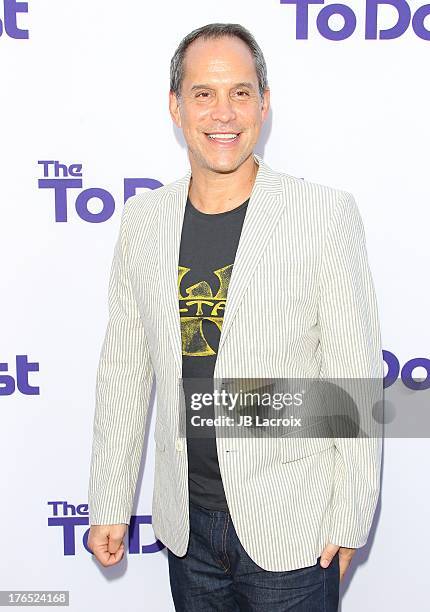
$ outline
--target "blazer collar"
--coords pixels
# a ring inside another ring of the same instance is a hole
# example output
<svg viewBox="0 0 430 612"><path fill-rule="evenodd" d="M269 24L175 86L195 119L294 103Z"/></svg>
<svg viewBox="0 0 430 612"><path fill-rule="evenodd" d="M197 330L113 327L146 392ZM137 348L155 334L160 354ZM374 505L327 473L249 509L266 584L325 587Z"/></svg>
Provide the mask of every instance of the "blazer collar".
<svg viewBox="0 0 430 612"><path fill-rule="evenodd" d="M255 270L279 218L285 207L285 199L281 197L283 189L280 174L269 167L260 156L254 153L254 157L259 166L247 208L229 284L225 310L218 349L218 355L222 350L234 317ZM182 345L178 297L178 276L179 254L182 225L191 177L191 168L183 177L167 186L163 202L158 209L158 277L164 298L163 303L165 322L170 339L174 356L180 377L182 372ZM213 378L218 378L218 356Z"/></svg>

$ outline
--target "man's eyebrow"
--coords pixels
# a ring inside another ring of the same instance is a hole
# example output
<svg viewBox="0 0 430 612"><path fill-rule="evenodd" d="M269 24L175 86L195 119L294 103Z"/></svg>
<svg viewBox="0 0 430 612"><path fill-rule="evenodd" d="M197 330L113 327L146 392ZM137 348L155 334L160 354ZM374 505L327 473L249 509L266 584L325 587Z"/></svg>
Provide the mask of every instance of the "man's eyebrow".
<svg viewBox="0 0 430 612"><path fill-rule="evenodd" d="M242 87L246 87L250 89L254 89L254 84L251 82L240 82L233 85L232 88ZM203 84L196 84L191 87L191 91L194 91L198 89L213 89L213 86L209 84Z"/></svg>

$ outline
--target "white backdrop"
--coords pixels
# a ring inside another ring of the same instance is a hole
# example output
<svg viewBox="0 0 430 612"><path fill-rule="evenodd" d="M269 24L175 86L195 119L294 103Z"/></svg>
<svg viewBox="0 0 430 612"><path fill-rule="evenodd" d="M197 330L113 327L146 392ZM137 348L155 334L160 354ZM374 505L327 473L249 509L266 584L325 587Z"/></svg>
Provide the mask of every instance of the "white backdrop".
<svg viewBox="0 0 430 612"><path fill-rule="evenodd" d="M309 7L309 37L296 38L296 7L275 0L195 1L145 3L137 0L110 3L100 0L31 0L15 15L14 0L0 1L1 175L1 312L0 395L2 410L0 457L2 468L0 521L2 537L0 589L69 589L71 610L172 610L165 549L151 553L154 536L150 523L140 527L140 553L129 553L116 568L102 568L82 544L88 528L87 499L96 367L107 320L107 281L124 198L124 179L149 178L164 184L184 175L188 165L184 141L172 125L167 108L170 58L182 37L196 27L213 21L238 22L251 29L266 55L272 96L272 111L257 150L273 168L354 193L366 227L368 252L379 302L384 349L395 354L402 366L412 358L429 359L428 229L430 225L428 164L430 43L410 28L393 40L365 39L365 0L344 0L357 17L356 31L346 40L332 41L319 34L315 20L323 5ZM429 439L393 439L385 441L381 498L368 544L357 552L342 586L341 611L356 612L363 610L427 610L429 529ZM153 460L152 418L134 513L150 521ZM395 7L380 3L377 30L391 28L399 20ZM408 4L414 14L425 2L397 2L403 16ZM90 199L85 213L85 197L99 193L82 191L101 188L103 200ZM328 21L333 30L343 27L343 18L334 16ZM56 161L68 168L38 162ZM430 32L430 16L422 22Z"/></svg>

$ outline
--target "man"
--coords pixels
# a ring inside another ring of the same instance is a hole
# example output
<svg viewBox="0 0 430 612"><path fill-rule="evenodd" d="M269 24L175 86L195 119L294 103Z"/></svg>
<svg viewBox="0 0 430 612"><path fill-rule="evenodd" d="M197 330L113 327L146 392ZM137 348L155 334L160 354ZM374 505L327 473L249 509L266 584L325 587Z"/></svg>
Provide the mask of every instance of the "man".
<svg viewBox="0 0 430 612"><path fill-rule="evenodd" d="M182 425L182 395L178 380L218 380L284 377L374 379L382 389L383 365L376 301L367 259L363 225L352 194L274 171L253 151L270 105L264 56L251 34L238 24L209 24L190 33L180 44L171 61L170 114L186 140L191 169L182 179L148 193L136 195L126 202L112 266L109 290L109 320L98 370L94 436L89 493L90 525L89 546L103 566L115 564L124 556L123 538L130 519L142 451L147 411L154 375L157 382L157 402L153 530L168 549L170 583L176 609L189 612L214 610L331 611L338 609L339 584L356 549L366 544L378 497L381 447L378 438L312 437L306 439L216 436L197 437ZM184 383L187 418L189 414L189 394Z"/></svg>

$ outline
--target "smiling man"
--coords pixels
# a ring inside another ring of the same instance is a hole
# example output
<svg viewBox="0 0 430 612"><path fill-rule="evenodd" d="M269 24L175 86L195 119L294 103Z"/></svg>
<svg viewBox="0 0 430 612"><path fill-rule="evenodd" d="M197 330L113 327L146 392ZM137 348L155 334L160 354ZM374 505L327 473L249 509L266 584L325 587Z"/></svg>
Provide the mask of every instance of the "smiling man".
<svg viewBox="0 0 430 612"><path fill-rule="evenodd" d="M190 416L190 394L197 390L211 393L213 380L264 378L372 378L382 394L383 364L376 298L367 259L363 225L353 196L348 192L303 180L271 169L254 150L269 110L270 100L264 56L250 32L238 24L209 24L186 35L171 60L169 107L173 121L184 133L191 169L180 180L126 200L112 266L109 294L109 319L99 364L89 496L91 529L88 544L102 565L116 564L123 556L126 525L130 523L153 379L157 380L157 405L153 521L154 533L168 548L170 584L176 611L259 611L334 612L338 608L339 584L356 549L366 544L379 494L381 447L379 438L317 437L298 439L218 436L210 426L203 434L193 431L187 418L185 433L181 426L182 409L178 381L183 385L186 417Z"/></svg>

